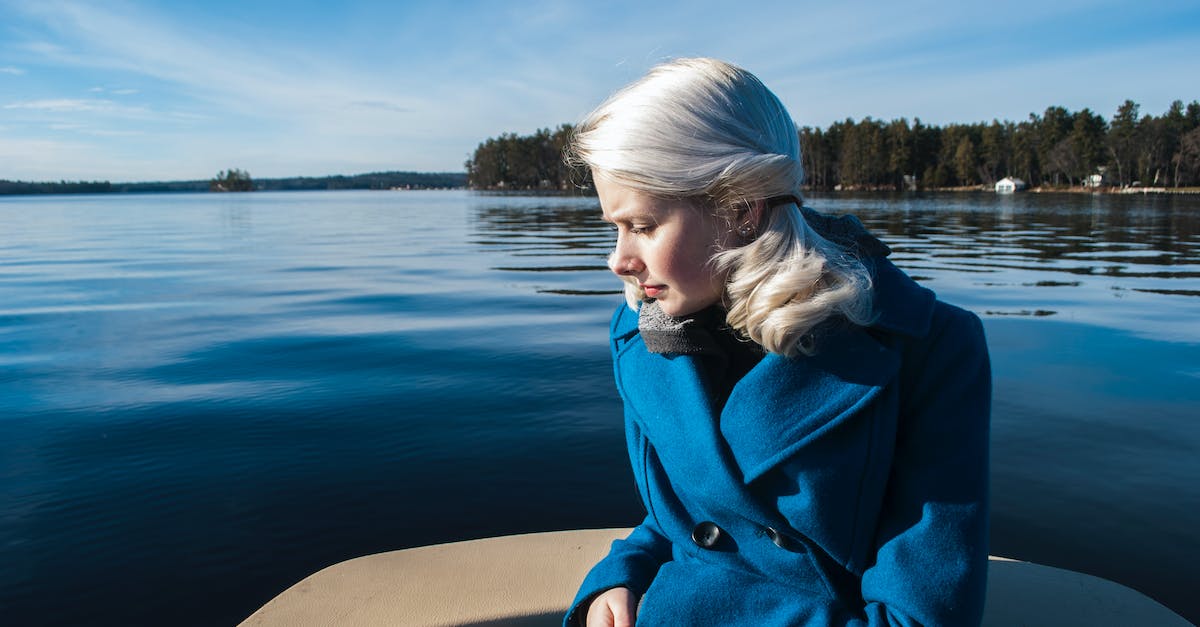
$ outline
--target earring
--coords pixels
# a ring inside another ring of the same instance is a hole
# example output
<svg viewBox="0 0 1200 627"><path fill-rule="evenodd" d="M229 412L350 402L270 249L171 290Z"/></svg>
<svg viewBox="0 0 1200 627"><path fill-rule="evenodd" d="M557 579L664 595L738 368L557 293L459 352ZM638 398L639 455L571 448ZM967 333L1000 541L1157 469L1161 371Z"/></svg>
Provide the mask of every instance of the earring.
<svg viewBox="0 0 1200 627"><path fill-rule="evenodd" d="M750 237L753 232L753 228L747 223L740 226L738 230L738 234L742 237Z"/></svg>

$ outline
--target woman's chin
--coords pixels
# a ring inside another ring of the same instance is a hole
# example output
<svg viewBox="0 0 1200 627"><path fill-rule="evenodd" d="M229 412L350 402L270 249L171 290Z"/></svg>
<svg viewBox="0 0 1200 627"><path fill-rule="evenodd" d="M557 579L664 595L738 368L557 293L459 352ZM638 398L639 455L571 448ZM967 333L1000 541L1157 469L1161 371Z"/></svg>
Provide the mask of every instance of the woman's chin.
<svg viewBox="0 0 1200 627"><path fill-rule="evenodd" d="M673 303L668 299L657 298L659 299L649 299L657 302L661 311L669 316L677 318L687 316L699 312L708 305L699 305L688 303L681 304L679 303Z"/></svg>

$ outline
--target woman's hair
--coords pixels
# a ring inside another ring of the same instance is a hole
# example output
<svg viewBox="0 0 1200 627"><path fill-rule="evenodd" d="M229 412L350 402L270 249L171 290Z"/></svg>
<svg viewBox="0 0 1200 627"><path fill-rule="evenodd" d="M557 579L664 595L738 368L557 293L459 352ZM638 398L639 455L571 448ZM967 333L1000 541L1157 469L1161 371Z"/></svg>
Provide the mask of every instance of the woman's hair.
<svg viewBox="0 0 1200 627"><path fill-rule="evenodd" d="M857 324L870 322L870 275L858 258L810 228L798 205L803 174L797 128L783 105L754 75L736 66L714 59L683 58L654 67L647 75L615 93L576 126L567 158L618 184L655 196L690 200L699 210L710 210L733 229L741 212L763 203L755 240L717 252L711 263L727 277L724 296L729 326L770 351L788 356L812 352L811 343L800 340L816 326L836 313ZM627 282L626 294L631 303L645 298L634 282ZM784 203L772 204L779 197L789 197Z"/></svg>

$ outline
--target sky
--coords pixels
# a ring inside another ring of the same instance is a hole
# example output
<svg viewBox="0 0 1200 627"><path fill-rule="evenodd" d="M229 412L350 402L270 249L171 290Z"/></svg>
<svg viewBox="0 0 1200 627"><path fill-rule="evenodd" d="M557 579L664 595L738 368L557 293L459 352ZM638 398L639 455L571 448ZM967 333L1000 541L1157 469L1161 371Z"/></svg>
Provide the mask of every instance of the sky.
<svg viewBox="0 0 1200 627"><path fill-rule="evenodd" d="M932 124L1024 119L1055 104L1075 111L1087 107L1109 119L1126 98L1139 103L1143 114L1161 115L1174 100L1200 100L1200 0L874 1L640 1L400 0L278 1L0 0L0 179L146 181L208 179L227 168L241 168L257 178L351 174L380 171L459 171L480 141L508 132L522 134L578 120L615 90L664 60L687 56L719 57L752 71L782 99L799 125L825 127L838 120L917 118Z"/></svg>

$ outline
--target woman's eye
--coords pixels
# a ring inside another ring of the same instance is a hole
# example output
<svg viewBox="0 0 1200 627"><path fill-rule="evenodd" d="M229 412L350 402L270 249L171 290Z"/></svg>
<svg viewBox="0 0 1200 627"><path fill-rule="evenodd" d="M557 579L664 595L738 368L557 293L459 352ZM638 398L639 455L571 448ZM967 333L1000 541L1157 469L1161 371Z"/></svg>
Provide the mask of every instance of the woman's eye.
<svg viewBox="0 0 1200 627"><path fill-rule="evenodd" d="M635 235L640 235L647 234L654 230L656 225L652 224L630 224L624 227L611 223L607 223L607 228L618 235L623 232Z"/></svg>

